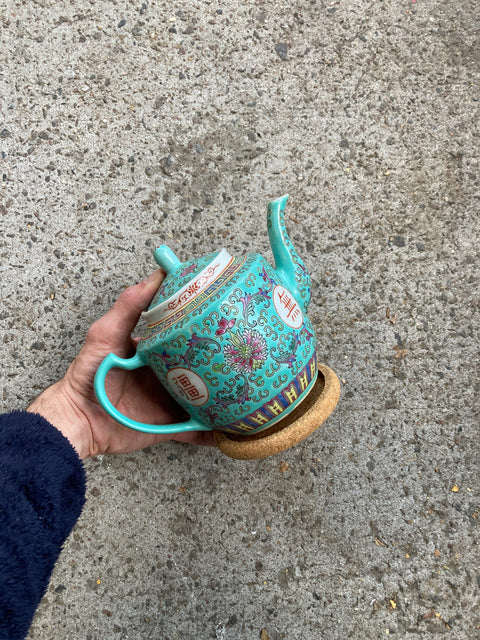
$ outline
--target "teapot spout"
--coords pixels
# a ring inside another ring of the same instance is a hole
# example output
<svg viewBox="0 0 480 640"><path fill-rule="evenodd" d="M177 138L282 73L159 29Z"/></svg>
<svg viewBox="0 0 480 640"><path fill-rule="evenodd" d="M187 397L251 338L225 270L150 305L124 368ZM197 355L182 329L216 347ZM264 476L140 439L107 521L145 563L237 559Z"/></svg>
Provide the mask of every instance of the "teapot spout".
<svg viewBox="0 0 480 640"><path fill-rule="evenodd" d="M304 311L307 311L311 296L311 282L310 277L303 262L299 257L286 231L284 216L285 207L288 199L288 194L268 204L267 220L270 243L275 260L275 269L282 284L288 288Z"/></svg>

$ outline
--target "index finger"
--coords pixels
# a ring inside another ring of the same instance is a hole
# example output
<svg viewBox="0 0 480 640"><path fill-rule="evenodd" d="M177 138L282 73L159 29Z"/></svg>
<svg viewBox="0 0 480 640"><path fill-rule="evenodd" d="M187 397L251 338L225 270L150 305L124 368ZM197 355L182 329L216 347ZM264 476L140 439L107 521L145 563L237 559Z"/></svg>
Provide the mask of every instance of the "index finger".
<svg viewBox="0 0 480 640"><path fill-rule="evenodd" d="M123 344L130 336L138 322L142 312L148 307L165 276L163 270L157 270L146 279L135 285L131 286L124 290L108 312L91 326L90 337L103 342L108 341L111 345L112 349L117 345Z"/></svg>

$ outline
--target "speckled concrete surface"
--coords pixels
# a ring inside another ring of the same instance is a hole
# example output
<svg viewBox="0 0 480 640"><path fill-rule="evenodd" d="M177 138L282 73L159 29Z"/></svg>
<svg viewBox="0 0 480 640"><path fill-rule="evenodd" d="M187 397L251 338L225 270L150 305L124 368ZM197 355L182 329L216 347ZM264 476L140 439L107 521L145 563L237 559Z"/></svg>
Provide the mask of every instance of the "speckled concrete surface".
<svg viewBox="0 0 480 640"><path fill-rule="evenodd" d="M340 404L324 428L292 451L260 462L236 462L214 451L169 444L131 455L88 461L88 504L63 553L29 636L32 640L71 639L253 640L260 639L316 640L444 637L457 640L480 637L480 490L478 340L479 307L478 181L478 9L474 0L252 1L58 2L0 2L0 163L2 390L2 410L24 407L40 390L61 376L82 342L89 324L106 310L122 288L151 272L154 245L166 242L184 259L224 246L236 254L252 249L271 257L266 234L265 207L270 198L289 192L289 230L316 283L310 314L319 335L319 358L337 372L344 386Z"/></svg>

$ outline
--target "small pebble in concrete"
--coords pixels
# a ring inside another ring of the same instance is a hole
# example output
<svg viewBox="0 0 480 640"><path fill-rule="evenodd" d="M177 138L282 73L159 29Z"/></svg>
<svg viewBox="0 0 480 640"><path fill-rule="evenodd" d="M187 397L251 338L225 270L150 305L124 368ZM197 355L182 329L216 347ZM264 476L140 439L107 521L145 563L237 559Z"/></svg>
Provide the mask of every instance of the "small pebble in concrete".
<svg viewBox="0 0 480 640"><path fill-rule="evenodd" d="M287 59L288 51L288 45L285 43L279 43L275 45L275 50L278 55L282 60L286 60Z"/></svg>

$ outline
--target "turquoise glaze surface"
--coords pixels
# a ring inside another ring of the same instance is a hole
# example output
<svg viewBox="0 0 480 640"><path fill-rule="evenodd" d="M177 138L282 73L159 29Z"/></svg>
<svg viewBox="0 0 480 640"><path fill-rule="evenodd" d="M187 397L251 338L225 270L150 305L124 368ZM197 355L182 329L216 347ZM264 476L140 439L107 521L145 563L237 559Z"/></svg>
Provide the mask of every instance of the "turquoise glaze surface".
<svg viewBox="0 0 480 640"><path fill-rule="evenodd" d="M224 250L181 264L168 247L160 247L155 253L155 258L168 274L145 315L148 325L132 359L124 360L110 353L97 371L95 388L100 404L118 421L134 429L156 433L173 433L181 431L214 429L228 433L253 434L271 426L295 408L311 390L317 375L316 342L313 328L306 315L310 294L310 279L303 264L288 238L284 223L286 196L271 203L268 208L268 231L275 259L275 269L260 255L253 253L238 258L232 257ZM134 421L119 413L106 396L104 382L108 370L113 367L131 369L149 365L163 384L190 415L189 421L174 425L148 425Z"/></svg>
<svg viewBox="0 0 480 640"><path fill-rule="evenodd" d="M180 263L177 269L173 272L176 277L172 277L169 273L160 287L150 305L149 310L153 309L162 301L170 297L176 292L193 280L205 267L213 261L218 252L214 252L200 259L192 259L185 263Z"/></svg>

